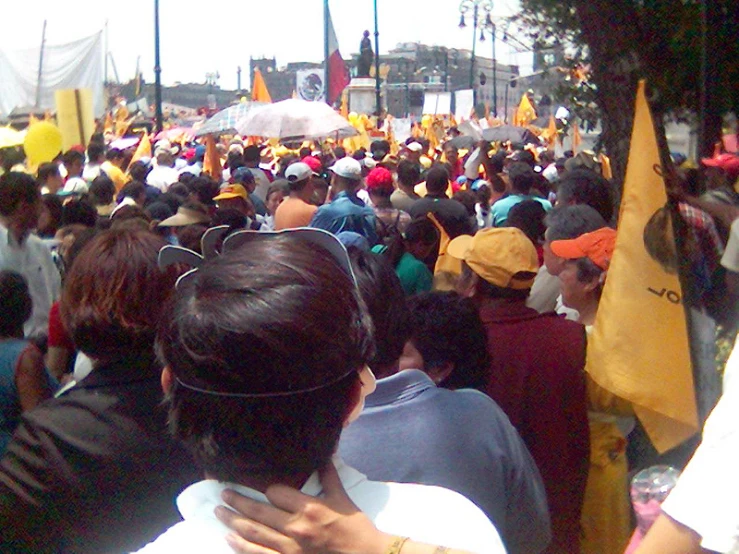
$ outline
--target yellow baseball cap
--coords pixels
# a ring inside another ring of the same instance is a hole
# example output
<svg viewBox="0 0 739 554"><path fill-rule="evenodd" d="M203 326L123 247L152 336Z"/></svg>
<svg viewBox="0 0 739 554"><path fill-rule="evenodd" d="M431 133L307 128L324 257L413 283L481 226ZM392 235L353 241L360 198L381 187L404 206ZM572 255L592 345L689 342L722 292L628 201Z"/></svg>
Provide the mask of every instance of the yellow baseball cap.
<svg viewBox="0 0 739 554"><path fill-rule="evenodd" d="M219 195L213 198L214 201L224 200L228 199L239 198L248 199L248 194L246 190L242 185L236 184L231 184L220 189Z"/></svg>
<svg viewBox="0 0 739 554"><path fill-rule="evenodd" d="M519 290L530 289L539 268L537 253L533 244L523 232L513 226L503 228L488 228L478 231L474 236L462 235L452 240L447 247L446 254L465 262L479 276L491 284L499 287Z"/></svg>

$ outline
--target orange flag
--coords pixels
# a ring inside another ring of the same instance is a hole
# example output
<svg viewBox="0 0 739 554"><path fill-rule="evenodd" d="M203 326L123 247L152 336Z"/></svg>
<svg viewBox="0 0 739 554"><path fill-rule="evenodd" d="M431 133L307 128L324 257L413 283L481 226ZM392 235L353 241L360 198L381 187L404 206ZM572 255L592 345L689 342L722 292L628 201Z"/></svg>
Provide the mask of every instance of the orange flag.
<svg viewBox="0 0 739 554"><path fill-rule="evenodd" d="M536 117L536 113L529 99L527 94L523 94L519 105L516 111L514 122L515 126L527 127Z"/></svg>
<svg viewBox="0 0 739 554"><path fill-rule="evenodd" d="M601 166L601 172L603 177L610 180L613 176L611 164L609 157L602 153L599 155L599 159Z"/></svg>
<svg viewBox="0 0 739 554"><path fill-rule="evenodd" d="M572 143L572 147L573 153L577 153L578 149L582 142L578 123L573 123Z"/></svg>
<svg viewBox="0 0 739 554"><path fill-rule="evenodd" d="M547 129L545 130L547 143L550 148L554 148L557 140L558 134L556 123L553 115L550 115L549 123Z"/></svg>
<svg viewBox="0 0 739 554"><path fill-rule="evenodd" d="M271 103L272 101L265 82L260 70L257 67L254 72L254 76L252 86L252 101Z"/></svg>
<svg viewBox="0 0 739 554"><path fill-rule="evenodd" d="M104 133L113 133L115 127L114 122L112 116L110 112L107 112L105 117L104 124Z"/></svg>
<svg viewBox="0 0 739 554"><path fill-rule="evenodd" d="M222 168L219 154L216 148L216 144L213 135L208 134L206 137L205 142L206 150L203 163L203 172L211 176L215 180L219 182L222 180Z"/></svg>

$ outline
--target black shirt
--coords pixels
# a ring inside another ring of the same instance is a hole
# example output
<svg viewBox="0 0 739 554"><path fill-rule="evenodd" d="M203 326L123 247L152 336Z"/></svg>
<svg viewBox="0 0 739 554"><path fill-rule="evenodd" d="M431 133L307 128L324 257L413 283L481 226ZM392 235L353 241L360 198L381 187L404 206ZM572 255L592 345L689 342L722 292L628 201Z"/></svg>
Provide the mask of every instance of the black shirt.
<svg viewBox="0 0 739 554"><path fill-rule="evenodd" d="M429 213L433 213L441 225L443 226L450 238L454 238L460 235L467 234L471 235L475 233L470 217L466 209L460 202L450 199L445 196L434 196L428 195L416 201L410 206L409 213L413 218L424 217Z"/></svg>

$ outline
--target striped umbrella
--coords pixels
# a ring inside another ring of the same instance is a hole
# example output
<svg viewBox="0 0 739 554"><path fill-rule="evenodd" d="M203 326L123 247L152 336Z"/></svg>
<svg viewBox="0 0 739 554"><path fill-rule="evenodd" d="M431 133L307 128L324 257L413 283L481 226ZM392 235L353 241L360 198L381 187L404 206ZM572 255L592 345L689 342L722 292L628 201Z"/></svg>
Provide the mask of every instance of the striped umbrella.
<svg viewBox="0 0 739 554"><path fill-rule="evenodd" d="M195 136L202 136L210 134L236 133L236 123L247 115L252 108L259 106L266 105L266 103L260 102L241 102L216 113L199 128L195 132Z"/></svg>

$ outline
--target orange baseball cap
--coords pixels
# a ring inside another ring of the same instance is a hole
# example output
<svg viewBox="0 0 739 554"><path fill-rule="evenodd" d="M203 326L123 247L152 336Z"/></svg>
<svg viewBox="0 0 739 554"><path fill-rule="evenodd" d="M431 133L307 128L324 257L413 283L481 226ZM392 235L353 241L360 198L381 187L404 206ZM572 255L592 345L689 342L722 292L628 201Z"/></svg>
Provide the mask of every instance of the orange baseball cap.
<svg viewBox="0 0 739 554"><path fill-rule="evenodd" d="M552 241L550 245L552 252L561 258L570 259L588 258L596 265L603 270L607 270L614 251L617 233L613 228L605 227L595 231L581 235L574 239Z"/></svg>
<svg viewBox="0 0 739 554"><path fill-rule="evenodd" d="M215 201L238 198L248 199L248 194L246 190L242 185L237 184L233 184L224 187L220 189L219 195L216 196L212 199Z"/></svg>
<svg viewBox="0 0 739 554"><path fill-rule="evenodd" d="M491 284L499 287L523 290L530 288L539 269L537 253L534 245L521 230L512 227L488 228L478 231L474 236L462 235L452 240L447 247L446 254L464 261L479 276Z"/></svg>

